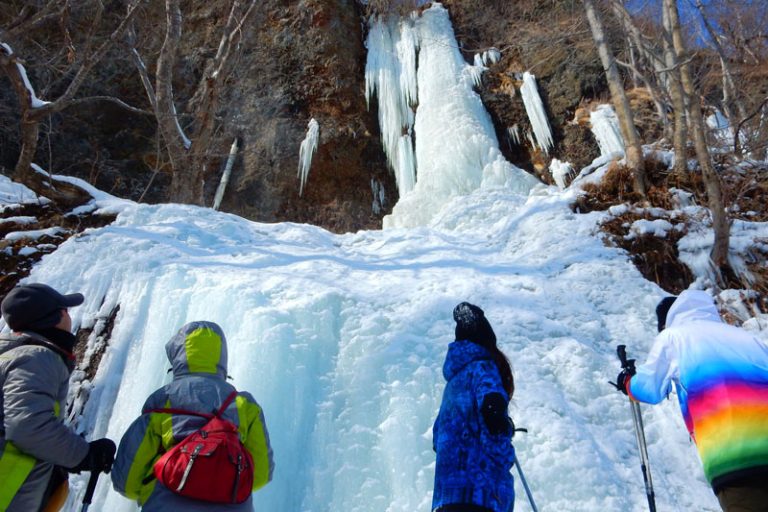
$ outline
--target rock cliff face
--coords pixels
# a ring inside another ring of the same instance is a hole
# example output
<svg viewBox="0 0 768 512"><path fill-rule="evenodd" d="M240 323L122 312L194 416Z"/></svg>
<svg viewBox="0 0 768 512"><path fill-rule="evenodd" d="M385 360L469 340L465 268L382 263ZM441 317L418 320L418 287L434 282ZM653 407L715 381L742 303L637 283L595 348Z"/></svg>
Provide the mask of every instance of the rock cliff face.
<svg viewBox="0 0 768 512"><path fill-rule="evenodd" d="M228 80L217 115L220 120L218 152L222 156L212 166L206 185L206 204L211 204L226 154L235 136L242 142L221 210L264 222L290 221L315 224L336 232L376 228L398 199L396 185L382 151L375 103L368 110L364 97L365 23L361 6L354 0L260 0L244 31L242 50L234 73ZM582 100L602 94L602 71L596 67L588 34L578 30L568 36L569 1L550 2L545 10L534 1L482 0L444 0L466 59L471 62L475 53L494 46L502 51L502 60L489 66L480 94L495 123L501 149L510 161L550 181L546 168L550 157L511 142L506 130L517 123L523 135L529 126L519 93L512 95L516 74L528 69L536 73L555 136L554 155L580 166L598 154L588 129L568 123ZM51 120L49 139L40 145L38 162L55 173L74 174L120 196L154 202L166 201L169 179L161 152L156 152L156 124L151 116L132 114L113 105L100 103L68 110ZM205 3L184 0L182 45L174 82L182 124L192 122L187 109L207 59L215 53L231 1L217 0ZM105 64L96 69L83 95L109 94L149 109L142 85L125 49L116 47ZM147 4L138 33L145 59L151 71L164 34L164 4ZM319 143L303 194L299 195L298 165L300 144L313 117L320 125ZM54 47L59 42L52 26L50 36L17 43L27 56L31 78L44 82L43 66L33 60L45 56L32 50L39 40ZM13 116L15 99L0 94L0 116L7 127L19 122ZM11 132L2 133L11 139L0 150L0 165L12 169L16 150ZM154 168L160 171L148 187Z"/></svg>
<svg viewBox="0 0 768 512"><path fill-rule="evenodd" d="M501 149L510 162L535 174L545 182L553 183L547 169L551 156L570 161L575 168L582 168L599 155L599 150L588 128L572 122L579 104L606 95L606 85L590 34L583 23L580 3L558 0L547 2L520 0L513 2L502 0L443 0L443 4L449 9L457 38L467 61L471 63L475 53L494 47L501 51L501 59L489 67L483 78L483 87L479 93L495 124ZM540 95L546 108L555 143L550 155L543 154L526 143L516 145L508 135L507 129L517 125L522 138L531 128L520 94L520 75L527 70L536 76Z"/></svg>
<svg viewBox="0 0 768 512"><path fill-rule="evenodd" d="M298 2L263 0L250 28L249 46L240 65L242 73L226 102L226 130L241 137L243 144L241 164L236 167L221 209L263 221L292 221L316 224L334 231L348 231L364 228L379 228L381 216L390 210L397 197L395 183L386 166L374 113L367 111L364 95L365 53L360 12L353 0L309 0ZM303 194L299 196L298 164L299 148L312 117L320 124L320 138ZM385 205L380 204L371 183L384 188Z"/></svg>

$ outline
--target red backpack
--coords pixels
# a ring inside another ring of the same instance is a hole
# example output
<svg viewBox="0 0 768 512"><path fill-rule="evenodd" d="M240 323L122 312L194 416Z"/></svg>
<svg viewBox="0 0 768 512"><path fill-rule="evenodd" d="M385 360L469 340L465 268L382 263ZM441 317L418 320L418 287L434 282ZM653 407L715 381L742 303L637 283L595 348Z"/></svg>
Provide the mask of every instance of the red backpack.
<svg viewBox="0 0 768 512"><path fill-rule="evenodd" d="M154 473L158 481L175 493L189 498L208 502L233 504L245 502L252 493L253 481L253 458L239 439L237 425L220 417L236 396L237 391L233 391L214 414L208 414L171 408L154 409L147 412L152 412L201 416L209 420L203 427L189 435L159 458L154 465Z"/></svg>

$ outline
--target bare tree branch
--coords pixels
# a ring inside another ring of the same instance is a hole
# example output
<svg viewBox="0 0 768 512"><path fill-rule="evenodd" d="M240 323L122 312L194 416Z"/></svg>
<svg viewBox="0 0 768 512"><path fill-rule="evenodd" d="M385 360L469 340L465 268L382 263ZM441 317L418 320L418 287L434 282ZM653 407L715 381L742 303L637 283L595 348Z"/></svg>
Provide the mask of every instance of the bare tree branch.
<svg viewBox="0 0 768 512"><path fill-rule="evenodd" d="M104 101L113 103L131 112L142 115L155 116L154 112L132 106L117 98L112 96L94 96L90 97L81 98L71 101L68 107L71 107L82 104L98 101Z"/></svg>
<svg viewBox="0 0 768 512"><path fill-rule="evenodd" d="M44 6L29 19L22 19L27 15L28 5L23 8L16 20L12 21L5 30L0 28L0 39L7 41L12 41L16 39L21 35L29 31L60 18L63 7L58 8L59 1L51 1Z"/></svg>

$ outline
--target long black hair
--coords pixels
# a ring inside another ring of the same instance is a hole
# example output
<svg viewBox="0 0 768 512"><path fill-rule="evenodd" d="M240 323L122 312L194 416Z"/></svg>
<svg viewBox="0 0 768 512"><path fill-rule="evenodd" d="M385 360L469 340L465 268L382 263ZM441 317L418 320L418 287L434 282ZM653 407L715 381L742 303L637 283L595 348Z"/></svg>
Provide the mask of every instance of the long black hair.
<svg viewBox="0 0 768 512"><path fill-rule="evenodd" d="M509 361L505 354L495 345L491 351L495 363L501 376L502 384L510 399L512 398L514 391L514 379Z"/></svg>

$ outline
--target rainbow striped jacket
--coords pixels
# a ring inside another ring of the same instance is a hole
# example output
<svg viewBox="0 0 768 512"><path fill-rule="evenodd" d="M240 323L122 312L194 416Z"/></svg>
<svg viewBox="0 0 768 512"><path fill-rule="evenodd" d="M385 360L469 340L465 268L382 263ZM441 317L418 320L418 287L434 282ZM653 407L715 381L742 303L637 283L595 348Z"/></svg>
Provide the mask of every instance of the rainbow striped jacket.
<svg viewBox="0 0 768 512"><path fill-rule="evenodd" d="M711 297L703 291L688 290L681 293L668 312L666 328L657 337L646 362L638 367L628 386L629 395L639 401L656 404L669 394L674 383L685 424L698 449L706 477L715 490L736 480L759 473L768 474L768 345L741 329L722 322Z"/></svg>

